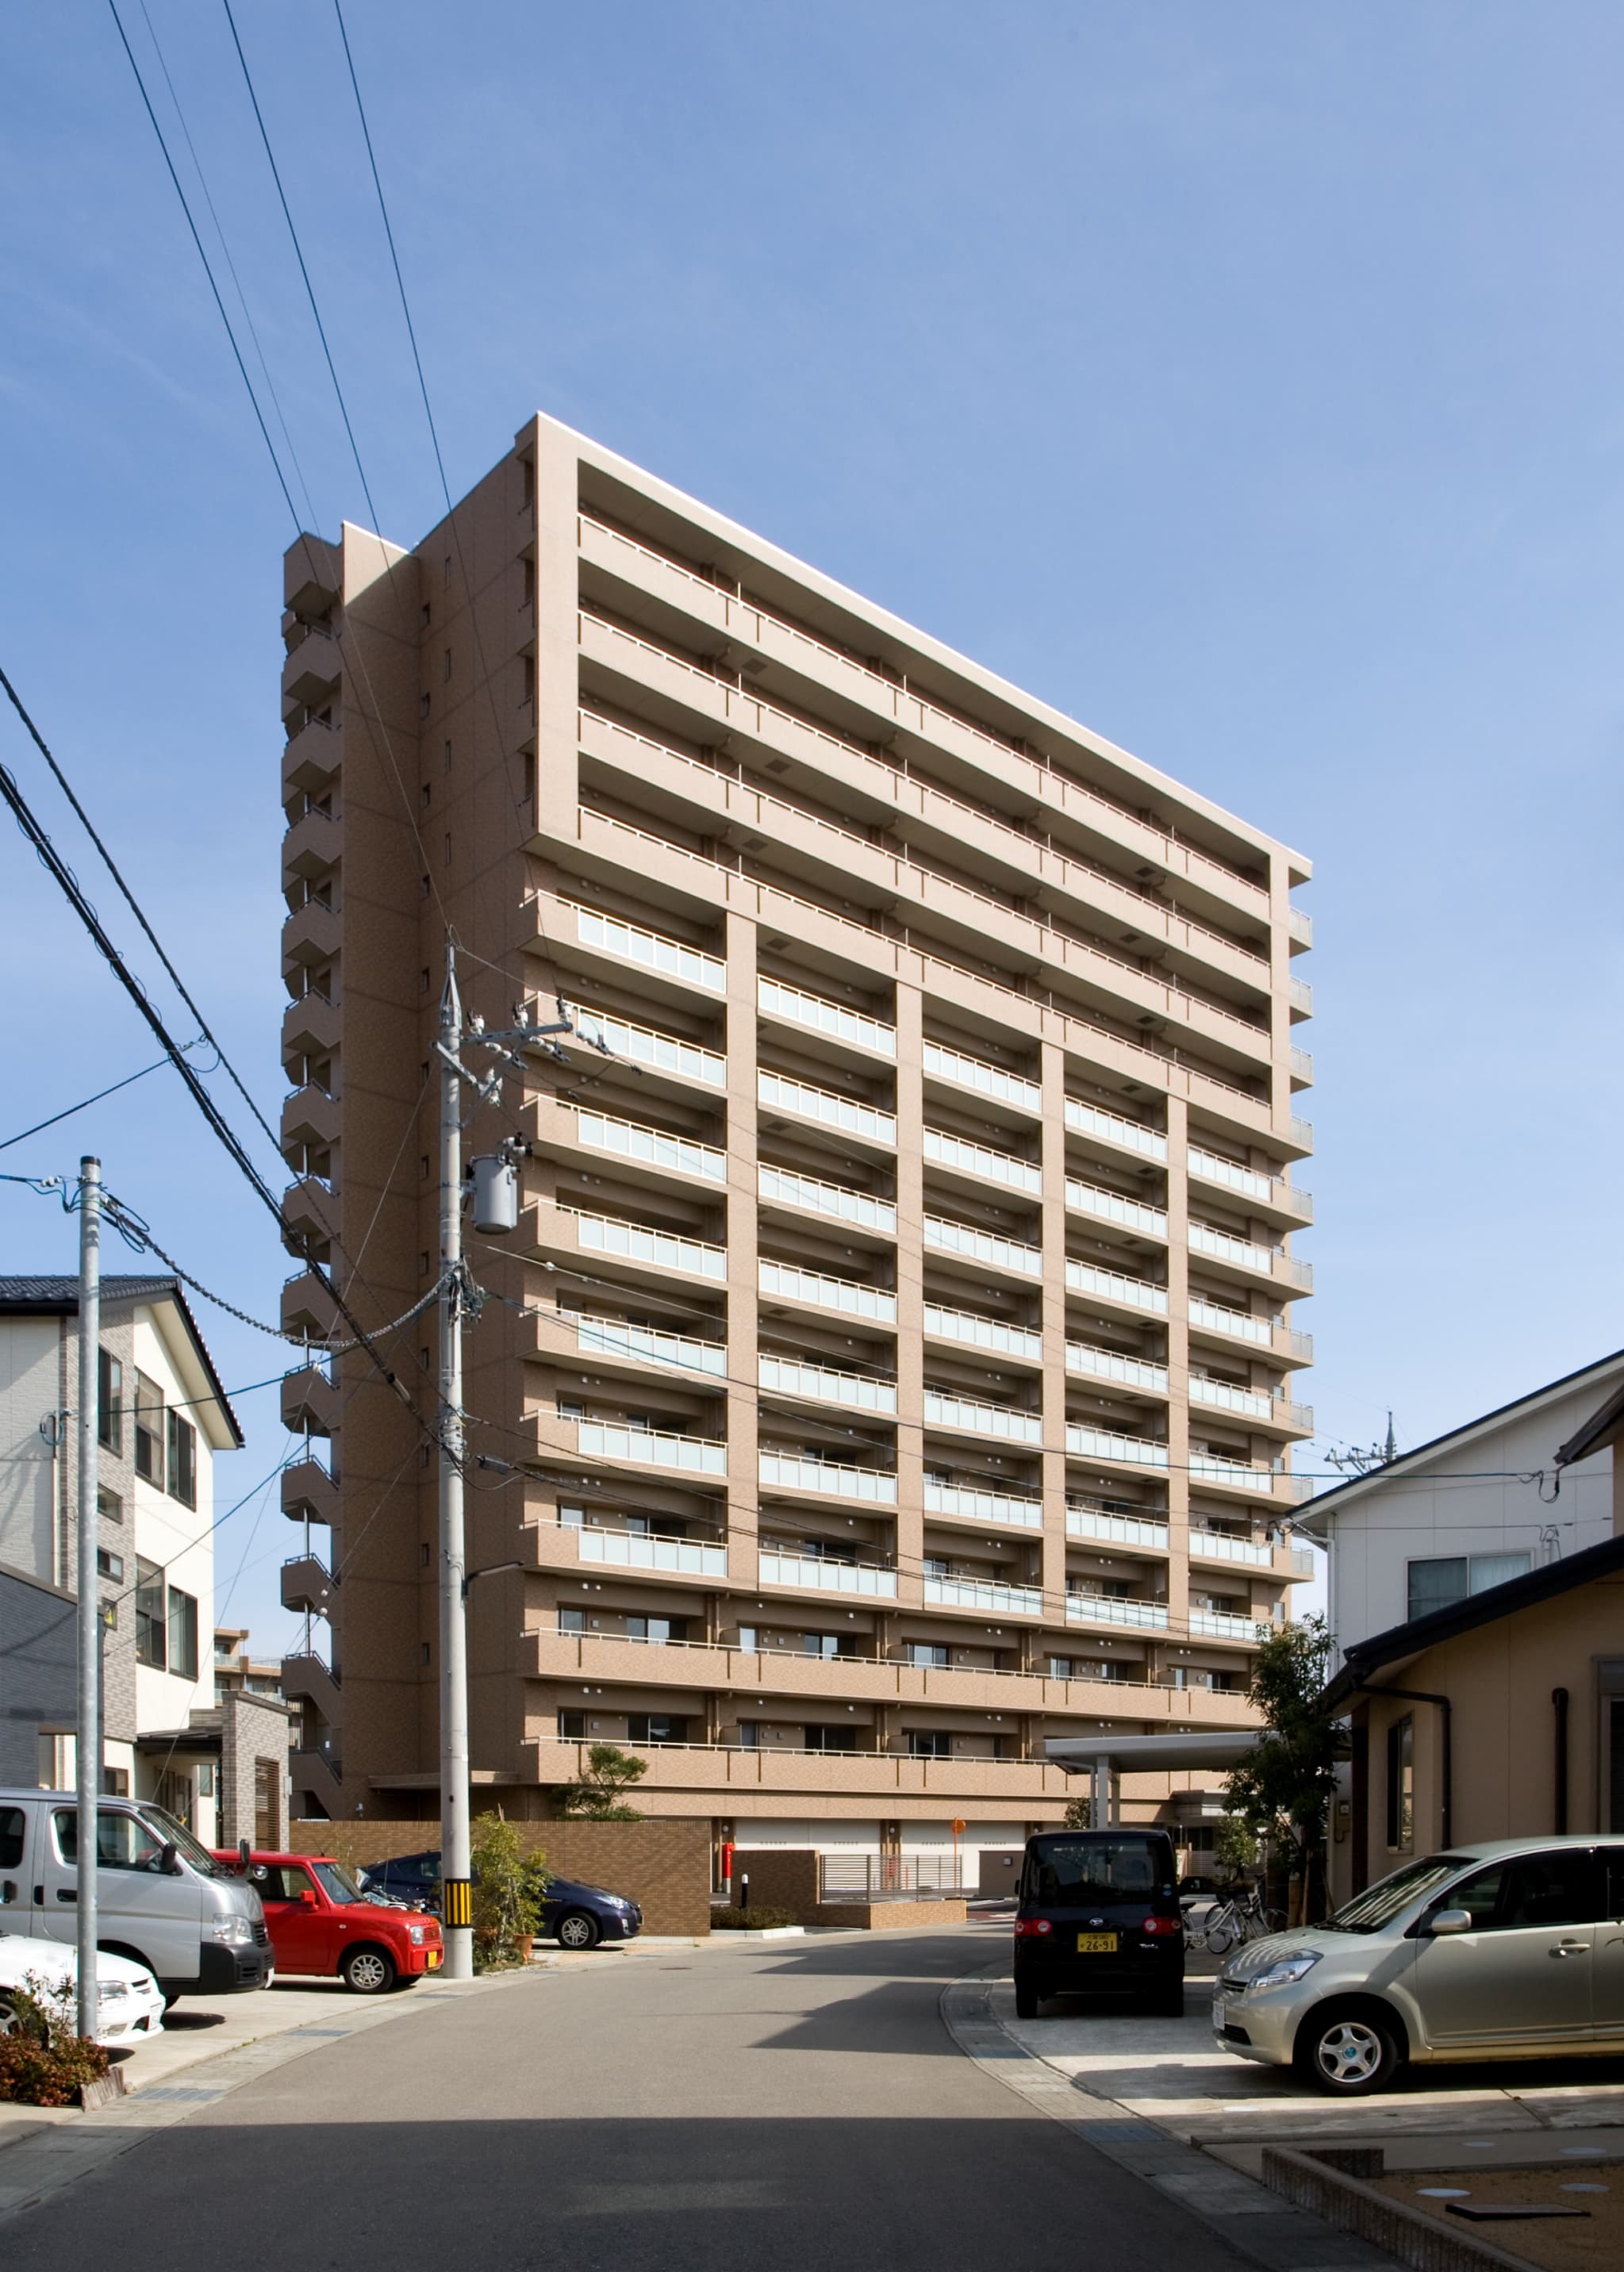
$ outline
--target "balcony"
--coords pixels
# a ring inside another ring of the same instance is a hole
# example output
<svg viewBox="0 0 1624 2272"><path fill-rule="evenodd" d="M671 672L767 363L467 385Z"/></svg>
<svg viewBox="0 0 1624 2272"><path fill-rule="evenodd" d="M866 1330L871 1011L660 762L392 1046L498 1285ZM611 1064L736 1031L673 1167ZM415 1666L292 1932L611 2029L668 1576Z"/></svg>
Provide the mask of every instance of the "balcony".
<svg viewBox="0 0 1624 2272"><path fill-rule="evenodd" d="M1066 1450L1068 1456L1081 1459L1104 1461L1166 1469L1170 1461L1167 1444L1130 1436L1086 1424L1068 1424L1066 1429Z"/></svg>
<svg viewBox="0 0 1624 2272"><path fill-rule="evenodd" d="M1043 1523L1043 1499L991 1490L972 1490L944 1484L927 1476L924 1484L923 1504L924 1514L940 1519L1002 1526L1029 1530L1041 1530Z"/></svg>
<svg viewBox="0 0 1624 2272"><path fill-rule="evenodd" d="M942 1339L1039 1364L1043 1355L1043 1336L1038 1331L1009 1325L1001 1320L929 1302L924 1307L923 1330L925 1336Z"/></svg>
<svg viewBox="0 0 1624 2272"><path fill-rule="evenodd" d="M573 1319L577 1349L580 1354L622 1357L665 1369L693 1371L719 1379L726 1376L727 1345L668 1331L635 1325L625 1320L577 1313Z"/></svg>
<svg viewBox="0 0 1624 2272"><path fill-rule="evenodd" d="M284 798L296 789L314 796L326 794L332 787L342 766L343 739L341 729L311 718L288 740L283 751L281 773Z"/></svg>
<svg viewBox="0 0 1624 2272"><path fill-rule="evenodd" d="M290 1370L283 1378L281 1394L281 1424L290 1433L328 1437L336 1424L342 1401L341 1394L326 1362L312 1362Z"/></svg>
<svg viewBox="0 0 1624 2272"><path fill-rule="evenodd" d="M1134 1358L1107 1349L1068 1340L1066 1346L1066 1371L1096 1379L1118 1383L1151 1394L1166 1395L1169 1392L1169 1374L1165 1366L1150 1361Z"/></svg>
<svg viewBox="0 0 1624 2272"><path fill-rule="evenodd" d="M329 1617L335 1581L318 1557L303 1555L285 1559L281 1570L281 1600L283 1607L296 1613L326 1618Z"/></svg>
<svg viewBox="0 0 1624 2272"><path fill-rule="evenodd" d="M764 1259L759 1263L759 1283L761 1295L785 1298L894 1327L896 1320L896 1295L891 1290Z"/></svg>
<svg viewBox="0 0 1624 2272"><path fill-rule="evenodd" d="M896 1140L895 1115L842 1094L780 1074L758 1070L758 1103L770 1111L785 1111L875 1142L894 1147Z"/></svg>
<svg viewBox="0 0 1624 2272"><path fill-rule="evenodd" d="M1194 1180L1241 1194L1266 1213L1279 1214L1290 1222L1306 1224L1313 1220L1313 1195L1279 1177L1250 1169L1191 1145L1187 1152L1188 1174Z"/></svg>
<svg viewBox="0 0 1624 2272"><path fill-rule="evenodd" d="M1121 1514L1109 1509L1067 1501L1066 1525L1067 1537L1084 1538L1141 1551L1164 1552L1169 1549L1170 1531L1166 1522Z"/></svg>
<svg viewBox="0 0 1624 2272"><path fill-rule="evenodd" d="M1255 1643L1268 1636L1272 1629L1268 1620L1192 1608L1189 1611L1187 1630L1191 1637Z"/></svg>
<svg viewBox="0 0 1624 2272"><path fill-rule="evenodd" d="M1067 1095L1065 1101L1065 1126L1156 1162L1165 1162L1168 1156L1167 1139L1161 1132Z"/></svg>
<svg viewBox="0 0 1624 2272"><path fill-rule="evenodd" d="M894 1472L844 1462L804 1457L763 1450L759 1453L759 1482L762 1488L839 1498L894 1507L897 1500L897 1476Z"/></svg>
<svg viewBox="0 0 1624 2272"><path fill-rule="evenodd" d="M326 1179L306 1175L286 1190L281 1205L284 1227L283 1243L289 1253L303 1253L313 1241L318 1245L334 1236L341 1220L341 1207L333 1187ZM284 1118L284 1144L289 1140Z"/></svg>
<svg viewBox="0 0 1624 2272"><path fill-rule="evenodd" d="M1043 1264L1042 1248L980 1230L966 1223L927 1213L924 1219L924 1243L926 1247L954 1254L988 1267L1015 1272L1029 1277L1042 1276Z"/></svg>
<svg viewBox="0 0 1624 2272"><path fill-rule="evenodd" d="M571 1009L574 1037L580 1043L655 1071L715 1087L726 1086L725 1057L691 1041L610 1014L577 1005Z"/></svg>
<svg viewBox="0 0 1624 2272"><path fill-rule="evenodd" d="M281 1300L281 1322L285 1330L309 1342L326 1342L335 1335L339 1315L335 1297L315 1270L306 1268L295 1273L285 1282Z"/></svg>
<svg viewBox="0 0 1624 2272"><path fill-rule="evenodd" d="M765 975L757 977L757 1006L762 1015L787 1022L893 1059L896 1048L895 1026Z"/></svg>
<svg viewBox="0 0 1624 2272"><path fill-rule="evenodd" d="M578 1244L582 1251L596 1252L717 1280L725 1280L727 1269L726 1249L703 1241L665 1230L563 1207L558 1214L573 1218Z"/></svg>
<svg viewBox="0 0 1624 2272"><path fill-rule="evenodd" d="M1274 1550L1267 1542L1200 1528L1192 1523L1187 1538L1190 1559L1218 1562L1268 1570L1274 1566Z"/></svg>
<svg viewBox="0 0 1624 2272"><path fill-rule="evenodd" d="M1287 913L1288 937L1293 949L1307 950L1312 948L1313 938L1313 918L1305 911L1293 906L1289 908Z"/></svg>
<svg viewBox="0 0 1624 2272"><path fill-rule="evenodd" d="M1310 1052L1294 1045L1289 1045L1287 1051L1288 1068L1291 1080L1294 1086L1308 1087L1313 1080L1313 1060Z"/></svg>
<svg viewBox="0 0 1624 2272"><path fill-rule="evenodd" d="M1242 1387L1237 1385L1192 1372L1188 1383L1189 1401L1194 1405L1233 1413L1268 1423L1276 1416L1276 1405L1270 1393Z"/></svg>
<svg viewBox="0 0 1624 2272"><path fill-rule="evenodd" d="M888 1416L895 1416L897 1394L895 1380L886 1380L807 1362L763 1353L759 1356L760 1385L762 1392L819 1402L837 1404Z"/></svg>
<svg viewBox="0 0 1624 2272"><path fill-rule="evenodd" d="M283 1014L281 1038L281 1055L285 1064L290 1058L327 1058L338 1046L342 1035L343 1022L341 1006L312 988L290 1004Z"/></svg>
<svg viewBox="0 0 1624 2272"><path fill-rule="evenodd" d="M1131 1230L1142 1237L1165 1242L1168 1235L1168 1219L1164 1211L1068 1176L1065 1183L1066 1207Z"/></svg>
<svg viewBox="0 0 1624 2272"><path fill-rule="evenodd" d="M1306 1293L1313 1289L1313 1266L1295 1259L1280 1247L1248 1239L1193 1220L1188 1226L1188 1244L1191 1252L1246 1275L1291 1286Z"/></svg>
<svg viewBox="0 0 1624 2272"><path fill-rule="evenodd" d="M284 1149L295 1146L326 1148L338 1140L340 1123L339 1102L327 1090L313 1083L305 1083L290 1093L284 1102L281 1117L281 1140Z"/></svg>
<svg viewBox="0 0 1624 2272"><path fill-rule="evenodd" d="M338 1517L341 1507L340 1488L336 1478L318 1460L305 1457L283 1469L281 1478L281 1503L282 1511L290 1520L331 1525Z"/></svg>
<svg viewBox="0 0 1624 2272"><path fill-rule="evenodd" d="M341 679L343 667L341 642L330 631L311 624L296 624L293 627L295 643L287 654L281 674L281 690L284 707L319 708Z"/></svg>
<svg viewBox="0 0 1624 2272"><path fill-rule="evenodd" d="M926 1041L924 1046L923 1068L925 1076L947 1081L1029 1114L1042 1113L1042 1092L1039 1084L1010 1072L997 1065L973 1058L941 1043Z"/></svg>
<svg viewBox="0 0 1624 2272"><path fill-rule="evenodd" d="M1246 1462L1191 1449L1189 1466L1192 1484L1215 1486L1272 1497L1277 1477L1275 1469L1256 1467Z"/></svg>
<svg viewBox="0 0 1624 2272"><path fill-rule="evenodd" d="M579 1560L584 1565L725 1580L727 1576L727 1556L725 1545L651 1533L626 1532L582 1527L572 1532L577 1542Z"/></svg>
<svg viewBox="0 0 1624 2272"><path fill-rule="evenodd" d="M1023 1445L1042 1446L1043 1431L1042 1414L960 1395L926 1384L924 1393L924 1420L926 1427L958 1431Z"/></svg>
<svg viewBox="0 0 1624 2272"><path fill-rule="evenodd" d="M924 1158L928 1162L1035 1197L1042 1194L1042 1178L1040 1168L1017 1156L926 1126L923 1132Z"/></svg>
<svg viewBox="0 0 1624 2272"><path fill-rule="evenodd" d="M342 919L340 911L323 899L311 896L287 916L282 925L281 954L285 972L301 965L312 968L331 961L339 952L342 943Z"/></svg>
<svg viewBox="0 0 1624 2272"><path fill-rule="evenodd" d="M641 968L716 993L726 992L726 964L722 959L626 921L570 901L576 917L577 937L581 944Z"/></svg>
<svg viewBox="0 0 1624 2272"><path fill-rule="evenodd" d="M759 1581L762 1587L782 1587L861 1597L895 1600L897 1594L896 1572L880 1566L842 1562L828 1558L792 1555L763 1546L759 1557Z"/></svg>
<svg viewBox="0 0 1624 2272"><path fill-rule="evenodd" d="M725 1441L593 1420L579 1419L575 1422L577 1450L581 1457L603 1459L643 1467L655 1467L708 1476L724 1476L728 1469Z"/></svg>
<svg viewBox="0 0 1624 2272"><path fill-rule="evenodd" d="M1000 1617L1036 1618L1042 1616L1044 1604L1042 1588L1011 1585L1006 1583L926 1573L924 1580L924 1605L967 1611Z"/></svg>
<svg viewBox="0 0 1624 2272"><path fill-rule="evenodd" d="M1066 1290L1110 1304L1166 1316L1169 1307L1169 1297L1166 1288L1068 1258L1064 1267Z"/></svg>
<svg viewBox="0 0 1624 2272"><path fill-rule="evenodd" d="M331 876L342 854L344 833L343 818L312 806L287 829L281 848L285 889L289 877L309 886Z"/></svg>
<svg viewBox="0 0 1624 2272"><path fill-rule="evenodd" d="M577 1106L575 1110L576 1137L580 1145L644 1164L720 1184L726 1182L726 1151L649 1126Z"/></svg>
<svg viewBox="0 0 1624 2272"><path fill-rule="evenodd" d="M889 1236L894 1235L896 1225L895 1202L878 1198L857 1188L836 1185L796 1171L762 1164L758 1166L758 1194L762 1202L775 1203L805 1210Z"/></svg>
<svg viewBox="0 0 1624 2272"><path fill-rule="evenodd" d="M1119 1627L1125 1629L1164 1632L1169 1629L1169 1611L1165 1603L1096 1595L1079 1589L1067 1591L1066 1599L1066 1623Z"/></svg>
<svg viewBox="0 0 1624 2272"><path fill-rule="evenodd" d="M1287 983L1289 1007L1293 1015L1305 1019L1313 1016L1313 988L1309 982L1290 975Z"/></svg>
<svg viewBox="0 0 1624 2272"><path fill-rule="evenodd" d="M330 1730L326 1743L332 1748L298 1748L290 1752L288 1760L289 1781L294 1793L311 1792L326 1808L330 1818L337 1819L342 1814L341 1762L338 1753L336 1732Z"/></svg>

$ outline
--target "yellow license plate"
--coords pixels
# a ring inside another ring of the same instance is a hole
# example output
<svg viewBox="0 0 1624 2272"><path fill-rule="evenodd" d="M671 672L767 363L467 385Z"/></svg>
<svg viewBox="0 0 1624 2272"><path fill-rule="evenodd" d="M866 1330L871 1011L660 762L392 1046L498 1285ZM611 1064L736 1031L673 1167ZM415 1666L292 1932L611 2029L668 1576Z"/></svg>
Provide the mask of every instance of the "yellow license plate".
<svg viewBox="0 0 1624 2272"><path fill-rule="evenodd" d="M1119 1935L1114 1932L1080 1932L1077 1938L1077 1953L1081 1954L1114 1954L1118 1951Z"/></svg>
<svg viewBox="0 0 1624 2272"><path fill-rule="evenodd" d="M430 1969L437 1969L441 1963L441 1952L435 1950L430 1950L427 1956L427 1965Z"/></svg>

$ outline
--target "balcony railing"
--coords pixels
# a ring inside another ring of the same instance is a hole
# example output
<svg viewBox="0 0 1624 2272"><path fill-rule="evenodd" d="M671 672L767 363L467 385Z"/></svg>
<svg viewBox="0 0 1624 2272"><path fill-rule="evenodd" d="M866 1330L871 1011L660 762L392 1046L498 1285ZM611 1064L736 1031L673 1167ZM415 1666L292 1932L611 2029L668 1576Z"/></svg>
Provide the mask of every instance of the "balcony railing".
<svg viewBox="0 0 1624 2272"><path fill-rule="evenodd" d="M760 1582L765 1586L780 1586L873 1598L895 1599L897 1591L896 1572L879 1566L788 1554L763 1547L759 1557Z"/></svg>
<svg viewBox="0 0 1624 2272"><path fill-rule="evenodd" d="M716 1476L726 1475L726 1442L585 1419L576 1421L578 1451L584 1456L595 1456Z"/></svg>
<svg viewBox="0 0 1624 2272"><path fill-rule="evenodd" d="M1190 1454L1190 1475L1193 1482L1218 1484L1265 1495L1272 1494L1276 1479L1275 1470L1193 1450Z"/></svg>
<svg viewBox="0 0 1624 2272"><path fill-rule="evenodd" d="M760 1293L790 1298L893 1327L896 1319L896 1296L893 1291L764 1259L758 1265Z"/></svg>
<svg viewBox="0 0 1624 2272"><path fill-rule="evenodd" d="M1105 1509L1068 1503L1066 1521L1067 1536L1087 1538L1144 1551L1166 1551L1171 1538L1168 1523L1120 1514Z"/></svg>
<svg viewBox="0 0 1624 2272"><path fill-rule="evenodd" d="M1035 1196L1042 1192L1042 1177L1040 1168L1017 1156L926 1126L924 1131L924 1155L926 1161L960 1170Z"/></svg>
<svg viewBox="0 0 1624 2272"><path fill-rule="evenodd" d="M1013 1442L1041 1446L1043 1432L1042 1415L960 1395L926 1385L924 1394L924 1418L926 1425L956 1429Z"/></svg>
<svg viewBox="0 0 1624 2272"><path fill-rule="evenodd" d="M924 1581L924 1604L962 1608L997 1615L1037 1617L1043 1613L1043 1596L1040 1588L1014 1586L999 1582L927 1574Z"/></svg>
<svg viewBox="0 0 1624 2272"><path fill-rule="evenodd" d="M1292 905L1287 910L1287 925L1289 936L1292 941L1306 948L1312 948L1313 933L1313 917L1306 912Z"/></svg>
<svg viewBox="0 0 1624 2272"><path fill-rule="evenodd" d="M1164 1211L1126 1198L1106 1188L1094 1186L1068 1176L1066 1181L1066 1206L1155 1238L1166 1239L1169 1221Z"/></svg>
<svg viewBox="0 0 1624 2272"><path fill-rule="evenodd" d="M1277 1261L1284 1259L1278 1249L1254 1242L1193 1221L1188 1227L1188 1244L1191 1251L1266 1274L1274 1275Z"/></svg>
<svg viewBox="0 0 1624 2272"><path fill-rule="evenodd" d="M758 1169L758 1186L760 1198L803 1207L843 1221L893 1235L896 1226L895 1202L875 1197L858 1189L836 1185L798 1172L760 1163Z"/></svg>
<svg viewBox="0 0 1624 2272"><path fill-rule="evenodd" d="M791 1078L761 1070L758 1073L758 1102L769 1108L790 1111L849 1132L892 1146L896 1140L896 1116L857 1100Z"/></svg>
<svg viewBox="0 0 1624 2272"><path fill-rule="evenodd" d="M1193 1558L1219 1560L1238 1565L1267 1569L1272 1567L1273 1550L1268 1543L1197 1528L1192 1524L1189 1534L1189 1552Z"/></svg>
<svg viewBox="0 0 1624 2272"><path fill-rule="evenodd" d="M1066 1345L1066 1370L1096 1379L1113 1381L1156 1394L1166 1394L1170 1389L1167 1367L1149 1361L1134 1358L1104 1348L1068 1340Z"/></svg>
<svg viewBox="0 0 1624 2272"><path fill-rule="evenodd" d="M1192 1373L1189 1378L1188 1389L1190 1402L1267 1420L1276 1414L1276 1403L1270 1394L1243 1388L1233 1384Z"/></svg>
<svg viewBox="0 0 1624 2272"><path fill-rule="evenodd" d="M1131 1305L1161 1315L1168 1313L1169 1297L1166 1288L1068 1258L1065 1269L1066 1290Z"/></svg>
<svg viewBox="0 0 1624 2272"><path fill-rule="evenodd" d="M1096 1595L1079 1590L1068 1590L1066 1600L1067 1622L1110 1626L1138 1630L1165 1631L1169 1629L1169 1611L1165 1603Z"/></svg>
<svg viewBox="0 0 1624 2272"><path fill-rule="evenodd" d="M573 902L580 943L594 946L649 968L717 992L725 991L726 968L722 960L621 919Z"/></svg>
<svg viewBox="0 0 1624 2272"><path fill-rule="evenodd" d="M929 1075L969 1087L984 1095L1035 1114L1042 1110L1041 1086L992 1063L976 1058L940 1043L926 1041L923 1050L923 1071Z"/></svg>
<svg viewBox="0 0 1624 2272"><path fill-rule="evenodd" d="M979 1262L1034 1276L1041 1275L1043 1266L1042 1248L982 1231L954 1220L926 1214L924 1219L924 1244L962 1255Z"/></svg>
<svg viewBox="0 0 1624 2272"><path fill-rule="evenodd" d="M924 1485L923 1508L926 1515L935 1514L1029 1529L1041 1529L1043 1522L1042 1499L992 1491L970 1490L941 1484L927 1477Z"/></svg>
<svg viewBox="0 0 1624 2272"><path fill-rule="evenodd" d="M764 1353L759 1358L760 1389L816 1401L842 1404L884 1415L895 1415L897 1393L895 1381L887 1381L802 1361L787 1359Z"/></svg>
<svg viewBox="0 0 1624 2272"><path fill-rule="evenodd" d="M760 1010L831 1036L890 1057L895 1057L895 1026L764 975L758 977L758 1005Z"/></svg>
<svg viewBox="0 0 1624 2272"><path fill-rule="evenodd" d="M726 1579L727 1556L724 1545L663 1536L582 1528L575 1529L580 1561L600 1566Z"/></svg>
<svg viewBox="0 0 1624 2272"><path fill-rule="evenodd" d="M649 1227L565 1207L560 1212L573 1218L580 1248L720 1279L726 1277L726 1249L695 1239Z"/></svg>
<svg viewBox="0 0 1624 2272"><path fill-rule="evenodd" d="M725 1086L726 1067L724 1056L685 1039L637 1024L615 1015L578 1006L572 1011L574 1033L580 1041L600 1046L611 1055L622 1057L638 1064L715 1087Z"/></svg>
<svg viewBox="0 0 1624 2272"><path fill-rule="evenodd" d="M898 1479L895 1472L762 1450L759 1454L759 1480L761 1485L840 1497L893 1506L896 1505Z"/></svg>
<svg viewBox="0 0 1624 2272"><path fill-rule="evenodd" d="M1233 1310L1193 1296L1188 1305L1188 1318L1191 1324L1234 1336L1266 1349L1272 1346L1275 1327L1270 1319Z"/></svg>
<svg viewBox="0 0 1624 2272"><path fill-rule="evenodd" d="M1307 1216L1313 1214L1313 1199L1308 1192L1278 1177L1243 1166L1192 1146L1186 1154L1190 1175L1252 1197L1265 1204L1290 1207Z"/></svg>
<svg viewBox="0 0 1624 2272"><path fill-rule="evenodd" d="M646 1125L576 1107L577 1137L580 1143L647 1164L700 1177L718 1183L726 1181L726 1151Z"/></svg>
<svg viewBox="0 0 1624 2272"><path fill-rule="evenodd" d="M1271 1629L1269 1623L1250 1618L1192 1608L1188 1614L1188 1631L1193 1637L1198 1637L1254 1641L1267 1638Z"/></svg>
<svg viewBox="0 0 1624 2272"><path fill-rule="evenodd" d="M924 1333L1036 1362L1042 1360L1043 1339L1040 1332L1007 1325L1003 1321L927 1302L924 1309Z"/></svg>
<svg viewBox="0 0 1624 2272"><path fill-rule="evenodd" d="M1065 1119L1066 1126L1132 1150L1156 1162L1165 1162L1168 1155L1167 1140L1164 1133L1145 1125L1068 1096L1065 1102Z"/></svg>
<svg viewBox="0 0 1624 2272"><path fill-rule="evenodd" d="M580 1353L617 1356L717 1377L725 1377L727 1364L726 1344L640 1326L625 1320L577 1314L575 1319L577 1346Z"/></svg>
<svg viewBox="0 0 1624 2272"><path fill-rule="evenodd" d="M1166 1444L1077 1424L1068 1424L1066 1429L1066 1448L1068 1455L1080 1458L1105 1460L1162 1469L1169 1467L1169 1452Z"/></svg>

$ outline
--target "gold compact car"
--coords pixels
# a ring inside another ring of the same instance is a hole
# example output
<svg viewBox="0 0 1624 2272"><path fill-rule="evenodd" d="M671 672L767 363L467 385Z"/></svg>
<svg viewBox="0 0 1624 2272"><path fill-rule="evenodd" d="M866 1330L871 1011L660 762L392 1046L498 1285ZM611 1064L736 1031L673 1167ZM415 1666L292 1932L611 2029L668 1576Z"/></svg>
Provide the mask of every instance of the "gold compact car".
<svg viewBox="0 0 1624 2272"><path fill-rule="evenodd" d="M1357 1896L1323 1924L1250 1942L1230 1960L1215 1986L1211 2021L1217 2044L1242 2057L1296 2068L1325 2092L1345 2096L1383 2089L1403 2064L1624 2052L1624 1840L1590 1836L1491 1841L1413 1861Z"/></svg>

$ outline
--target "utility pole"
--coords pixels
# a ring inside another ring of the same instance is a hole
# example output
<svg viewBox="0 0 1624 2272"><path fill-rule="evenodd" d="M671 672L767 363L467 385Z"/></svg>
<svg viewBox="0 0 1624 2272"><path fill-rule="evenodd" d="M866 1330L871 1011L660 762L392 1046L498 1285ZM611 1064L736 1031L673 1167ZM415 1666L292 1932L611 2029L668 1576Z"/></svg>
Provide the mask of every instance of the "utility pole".
<svg viewBox="0 0 1624 2272"><path fill-rule="evenodd" d="M78 1704L76 1746L78 1814L77 2027L79 2036L94 2038L99 2028L97 1825L101 1755L101 1615L97 1561L98 1543L101 1170L98 1158L82 1157L79 1186L79 1375L78 1379Z"/></svg>

